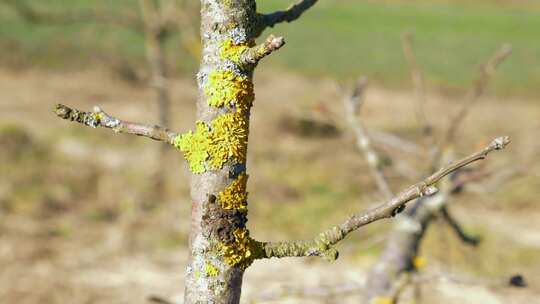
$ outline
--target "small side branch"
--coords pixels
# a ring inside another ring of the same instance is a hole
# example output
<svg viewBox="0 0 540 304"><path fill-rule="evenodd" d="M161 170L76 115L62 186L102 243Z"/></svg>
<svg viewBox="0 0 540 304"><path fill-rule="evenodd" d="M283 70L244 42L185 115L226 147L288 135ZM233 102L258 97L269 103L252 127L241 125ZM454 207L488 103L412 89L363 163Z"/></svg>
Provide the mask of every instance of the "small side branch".
<svg viewBox="0 0 540 304"><path fill-rule="evenodd" d="M178 135L178 134L171 131L166 128L154 125L153 126L135 123L121 120L109 115L98 107L94 108L93 112L86 112L77 110L61 104L57 104L54 109L54 112L58 117L95 128L102 127L111 129L117 133L133 134L139 136L147 137L155 140L173 144L174 140Z"/></svg>
<svg viewBox="0 0 540 304"><path fill-rule="evenodd" d="M506 44L501 47L495 53L487 62L480 67L480 72L478 77L469 91L466 96L466 102L464 102L452 118L439 145L438 151L444 150L446 146L454 141L458 130L460 126L467 116L472 106L483 94L491 78L494 74L498 66L511 55L512 49L511 45ZM437 153L436 156L440 156Z"/></svg>
<svg viewBox="0 0 540 304"><path fill-rule="evenodd" d="M256 36L259 36L266 28L275 26L276 24L284 22L291 22L297 19L306 11L316 4L318 0L301 0L301 1L291 6L287 9L282 11L278 11L268 14L260 14L260 23L258 31Z"/></svg>
<svg viewBox="0 0 540 304"><path fill-rule="evenodd" d="M379 131L375 130L368 130L368 136L372 139L374 143L386 146L405 153L417 156L423 156L421 147L412 142L400 137L393 134Z"/></svg>
<svg viewBox="0 0 540 304"><path fill-rule="evenodd" d="M461 168L479 160L485 159L489 153L505 148L510 142L509 137L500 137L493 140L487 147L460 160L454 162L442 168L433 174L417 184L411 186L397 195L386 203L369 211L353 215L341 224L333 227L323 232L313 240L304 241L282 242L266 242L258 244L262 247L262 252L258 258L316 256L320 256L332 260L338 258L338 251L333 247L350 233L366 225L385 218L391 218L403 211L408 202L419 197L436 194L437 190L434 185L447 175Z"/></svg>
<svg viewBox="0 0 540 304"><path fill-rule="evenodd" d="M460 224L449 212L448 207L444 206L440 209L440 213L445 221L452 229L460 239L462 241L466 244L473 246L477 246L480 243L481 239L480 237L467 234Z"/></svg>
<svg viewBox="0 0 540 304"><path fill-rule="evenodd" d="M242 65L248 65L257 64L260 60L269 55L273 52L281 48L285 43L284 37L277 37L270 35L265 41L264 43L248 49L242 53L241 60Z"/></svg>

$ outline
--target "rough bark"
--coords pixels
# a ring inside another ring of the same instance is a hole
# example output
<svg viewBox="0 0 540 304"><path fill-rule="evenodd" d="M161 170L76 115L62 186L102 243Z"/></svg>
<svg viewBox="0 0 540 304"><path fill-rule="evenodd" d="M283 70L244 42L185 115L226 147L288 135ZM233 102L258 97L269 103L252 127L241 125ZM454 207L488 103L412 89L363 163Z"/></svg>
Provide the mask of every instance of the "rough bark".
<svg viewBox="0 0 540 304"><path fill-rule="evenodd" d="M255 0L201 0L201 27L202 49L200 70L197 76L199 92L197 104L197 132L188 134L182 139L186 143L184 151L194 173L191 184L192 208L190 243L191 254L186 276L185 303L239 303L244 269L250 265L254 255L253 242L246 227L247 206L245 185L247 180L246 169L247 136L249 132L249 120L253 94L252 76L257 60L246 62L244 53L254 46L256 35L254 29L260 20L256 12ZM208 133L211 140L203 145L207 151L198 150L192 142L197 141L197 133ZM202 153L203 162L198 162L197 157L189 158L198 153Z"/></svg>

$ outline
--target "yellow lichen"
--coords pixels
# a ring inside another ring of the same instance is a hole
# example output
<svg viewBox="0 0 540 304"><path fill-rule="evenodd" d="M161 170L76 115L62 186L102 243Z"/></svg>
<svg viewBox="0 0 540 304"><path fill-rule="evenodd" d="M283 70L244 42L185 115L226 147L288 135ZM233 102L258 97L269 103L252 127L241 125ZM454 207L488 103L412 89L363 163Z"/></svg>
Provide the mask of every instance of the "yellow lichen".
<svg viewBox="0 0 540 304"><path fill-rule="evenodd" d="M208 99L208 104L215 107L232 106L236 107L237 111L241 113L247 113L254 99L253 84L251 80L246 77L237 75L230 71L214 71L209 74L207 83L204 88L204 92Z"/></svg>
<svg viewBox="0 0 540 304"><path fill-rule="evenodd" d="M268 50L266 46L265 45L261 45L256 51L257 55L260 57L261 57L265 56Z"/></svg>
<svg viewBox="0 0 540 304"><path fill-rule="evenodd" d="M210 263L207 263L205 266L205 272L206 276L211 276L209 277L217 276L219 273L219 269Z"/></svg>
<svg viewBox="0 0 540 304"><path fill-rule="evenodd" d="M416 256L412 259L412 263L415 269L420 269L424 267L427 263L427 261L424 257Z"/></svg>
<svg viewBox="0 0 540 304"><path fill-rule="evenodd" d="M241 59L242 54L249 48L248 44L244 44L246 43L235 45L234 43L231 39L227 39L221 44L220 49L220 58L223 60L229 60L233 62L234 63L239 63Z"/></svg>
<svg viewBox="0 0 540 304"><path fill-rule="evenodd" d="M210 161L210 166L215 169L222 168L224 163L230 158L242 163L246 161L248 133L248 123L246 118L239 113L228 113L220 116L213 121L212 122L212 131L210 135L211 143L209 147Z"/></svg>
<svg viewBox="0 0 540 304"><path fill-rule="evenodd" d="M238 266L245 269L251 265L255 258L259 256L262 250L260 246L260 243L254 240L249 237L249 231L244 228L238 228L233 233L235 240L233 243L225 244L221 244L221 249L223 253L224 259L227 264L231 266Z"/></svg>
<svg viewBox="0 0 540 304"><path fill-rule="evenodd" d="M175 139L174 144L177 148L184 152L184 156L188 162L193 173L202 173L206 171L205 162L209 156L208 150L211 143L209 129L204 122L197 122L196 127L197 131L194 133L191 131L185 134L179 136Z"/></svg>
<svg viewBox="0 0 540 304"><path fill-rule="evenodd" d="M242 172L235 181L232 182L230 186L223 191L219 193L219 201L223 209L230 210L243 210L247 208L247 196L246 187L248 175Z"/></svg>
<svg viewBox="0 0 540 304"><path fill-rule="evenodd" d="M394 302L392 298L388 297L377 297L370 303L375 304L394 304Z"/></svg>
<svg viewBox="0 0 540 304"><path fill-rule="evenodd" d="M213 169L221 169L226 162L231 159L241 163L245 162L247 150L248 128L248 122L246 117L239 113L227 113L220 116L211 122L211 130L205 122L197 122L196 129L196 133L191 131L185 134L178 136L174 141L174 145L182 151L190 166L192 172L198 174L206 171L205 163L208 161L208 168Z"/></svg>

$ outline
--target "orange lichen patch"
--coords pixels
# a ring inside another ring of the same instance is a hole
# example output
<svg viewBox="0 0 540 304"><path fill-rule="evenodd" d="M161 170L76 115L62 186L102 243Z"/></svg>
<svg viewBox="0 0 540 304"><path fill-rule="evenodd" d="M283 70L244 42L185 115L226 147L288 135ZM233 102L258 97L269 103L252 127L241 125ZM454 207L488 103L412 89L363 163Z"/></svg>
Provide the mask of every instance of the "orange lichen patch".
<svg viewBox="0 0 540 304"><path fill-rule="evenodd" d="M232 182L230 186L220 193L219 194L219 201L223 209L230 210L245 210L247 207L247 196L246 187L247 183L248 175L242 172L235 181Z"/></svg>
<svg viewBox="0 0 540 304"><path fill-rule="evenodd" d="M251 80L246 77L237 75L230 71L214 71L209 74L207 83L204 88L204 92L208 99L208 104L215 107L232 106L236 107L237 111L243 113L247 113L254 99L253 84Z"/></svg>

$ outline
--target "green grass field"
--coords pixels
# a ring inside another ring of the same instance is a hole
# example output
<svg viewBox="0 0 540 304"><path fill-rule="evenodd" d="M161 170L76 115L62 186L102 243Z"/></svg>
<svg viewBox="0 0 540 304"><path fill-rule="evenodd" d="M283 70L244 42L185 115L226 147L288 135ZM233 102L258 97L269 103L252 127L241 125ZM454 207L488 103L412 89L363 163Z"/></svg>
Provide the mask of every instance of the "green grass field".
<svg viewBox="0 0 540 304"><path fill-rule="evenodd" d="M375 82L388 87L402 87L410 85L407 66L401 51L400 36L404 31L413 32L416 38L415 50L430 85L436 88L447 90L463 89L472 80L480 63L484 61L503 43L512 43L515 53L501 68L494 85L495 92L502 95L532 96L540 95L540 10L536 4L503 5L495 1L483 0L473 5L458 1L371 1L322 1L293 25L287 24L280 25L267 32L285 36L289 45L263 64L315 76L344 78L367 75ZM112 57L121 57L134 63L143 62L143 39L141 34L125 29L96 24L75 24L67 26L47 26L30 24L23 21L7 7L0 5L0 62L21 65L34 65L56 67L76 65ZM26 0L44 10L66 10L69 4L69 10L98 8L133 14L137 13L136 0L113 1L114 5L110 7L109 1ZM287 0L259 1L260 11L270 11L286 7L291 2ZM175 57L182 71L192 72L197 64L189 57L181 52ZM178 50L172 40L170 54L177 54Z"/></svg>

